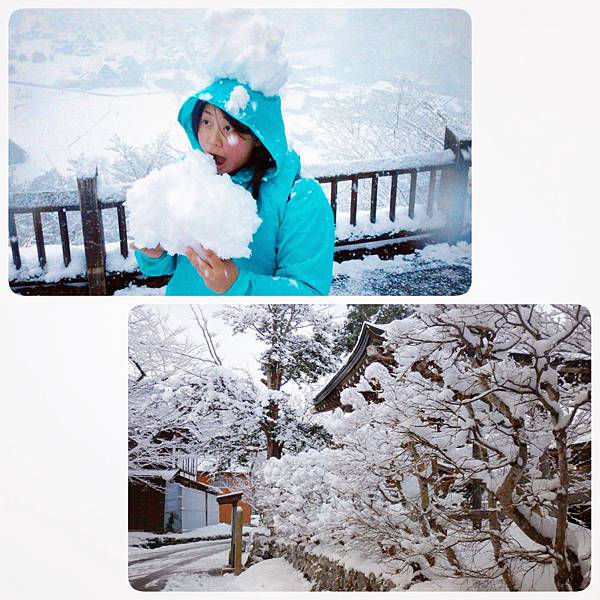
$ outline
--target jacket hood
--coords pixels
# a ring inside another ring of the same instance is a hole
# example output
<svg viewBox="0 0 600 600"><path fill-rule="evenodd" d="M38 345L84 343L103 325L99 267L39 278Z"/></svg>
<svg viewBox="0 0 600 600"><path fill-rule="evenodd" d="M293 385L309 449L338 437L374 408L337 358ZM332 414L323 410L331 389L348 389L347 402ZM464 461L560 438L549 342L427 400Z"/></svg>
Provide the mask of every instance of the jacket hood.
<svg viewBox="0 0 600 600"><path fill-rule="evenodd" d="M192 126L192 115L194 108L198 101L205 101L216 106L250 128L270 153L276 164L275 175L279 172L286 161L293 157L299 168L299 160L295 152L289 150L281 110L281 101L279 96L267 96L234 79L222 78L215 81L186 100L179 111L178 120L184 129L193 148L202 150Z"/></svg>

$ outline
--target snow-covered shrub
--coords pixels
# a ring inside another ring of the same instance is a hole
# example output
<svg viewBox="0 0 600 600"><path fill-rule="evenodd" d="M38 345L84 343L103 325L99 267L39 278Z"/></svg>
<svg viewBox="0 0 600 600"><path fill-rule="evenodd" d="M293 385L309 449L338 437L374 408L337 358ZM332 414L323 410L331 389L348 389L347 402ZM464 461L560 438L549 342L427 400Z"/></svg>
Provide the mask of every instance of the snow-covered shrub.
<svg viewBox="0 0 600 600"><path fill-rule="evenodd" d="M578 522L576 510L589 503L590 474L581 458L590 435L590 317L585 308L574 306L423 306L413 316L391 323L386 334L397 363L391 370L376 362L368 367L358 387L343 393L342 402L353 406L352 413L334 412L329 426L336 448L268 461L264 469L265 491L258 501L275 533L294 540L335 547L342 556L357 553L383 564L411 584L451 577L459 588L520 590L537 589L580 590L590 582L590 531ZM367 404L359 391L377 392L380 402Z"/></svg>
<svg viewBox="0 0 600 600"><path fill-rule="evenodd" d="M133 147L117 135L113 136L107 149L113 156L109 170L111 178L115 184L119 183L129 185L140 179L145 177L153 171L164 167L180 158L181 154L172 148L168 132L162 132L149 142L140 147Z"/></svg>

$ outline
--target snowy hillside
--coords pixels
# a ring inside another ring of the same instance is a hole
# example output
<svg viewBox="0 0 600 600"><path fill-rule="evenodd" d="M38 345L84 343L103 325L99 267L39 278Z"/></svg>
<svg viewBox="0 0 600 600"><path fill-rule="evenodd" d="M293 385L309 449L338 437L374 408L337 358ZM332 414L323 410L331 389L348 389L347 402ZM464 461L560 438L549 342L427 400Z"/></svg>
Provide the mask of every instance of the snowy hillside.
<svg viewBox="0 0 600 600"><path fill-rule="evenodd" d="M26 160L11 166L11 182L14 188L53 170L72 179L73 168L70 162L82 154L110 162L116 160L110 149L115 135L134 148L150 144L162 132L167 132L173 155L188 150L188 143L175 119L181 102L208 82L204 11L48 10L20 10L12 15L9 30L9 103L10 139L26 153ZM395 153L411 153L440 145L425 135L419 143L412 134L399 139L386 117L402 102L418 127L439 137L444 129L431 120L441 111L450 122L469 128L470 114L470 26L467 15L459 11L438 11L426 17L422 11L279 11L266 11L285 33L284 47L290 66L290 78L281 95L289 137L305 163L385 156Z"/></svg>

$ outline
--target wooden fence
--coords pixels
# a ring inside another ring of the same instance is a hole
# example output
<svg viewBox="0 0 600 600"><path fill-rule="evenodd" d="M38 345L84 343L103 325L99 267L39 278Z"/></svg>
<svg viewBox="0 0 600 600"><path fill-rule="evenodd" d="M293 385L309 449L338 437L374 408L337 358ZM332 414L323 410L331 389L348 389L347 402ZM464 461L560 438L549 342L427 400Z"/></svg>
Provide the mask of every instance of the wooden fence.
<svg viewBox="0 0 600 600"><path fill-rule="evenodd" d="M356 228L359 202L359 181L370 181L369 221L374 224L385 212L385 218L394 224L399 213L398 182L400 177L409 176L410 182L406 211L409 219L414 219L417 193L417 178L427 174L428 182L426 213L429 218L433 216L435 206L444 215L442 227L414 229L399 228L381 235L351 235L349 239L337 239L335 252L337 262L375 252L386 259L398 253L408 253L433 241L450 241L471 236L465 221L465 211L468 194L468 180L471 163L471 140L460 140L451 130L446 128L444 150L395 160L359 161L303 169L303 175L315 177L328 195L337 225L339 221L340 184L350 182L349 226ZM77 179L77 192L42 192L30 194L10 193L9 216L9 240L14 268L17 272L23 266L15 216L21 214L31 214L38 264L43 269L47 263L42 217L43 213L57 214L64 266L68 267L72 260L72 250L66 212L77 210L80 214L86 269L85 276L77 276L50 283L38 278L27 280L14 277L9 283L14 292L30 295L82 294L99 295L111 294L131 283L159 288L168 281L168 277L145 278L140 272L107 272L103 217L103 211L116 210L121 257L127 258L129 253L125 207L125 189L105 199L98 199L97 172L95 177ZM383 178L390 179L389 204L382 209L378 189Z"/></svg>

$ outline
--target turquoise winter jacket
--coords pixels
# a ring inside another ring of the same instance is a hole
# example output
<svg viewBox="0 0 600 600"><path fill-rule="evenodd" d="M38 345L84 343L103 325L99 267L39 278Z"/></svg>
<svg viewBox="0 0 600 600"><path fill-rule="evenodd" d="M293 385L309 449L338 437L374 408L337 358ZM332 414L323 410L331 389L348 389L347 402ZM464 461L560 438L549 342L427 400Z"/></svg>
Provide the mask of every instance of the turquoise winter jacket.
<svg viewBox="0 0 600 600"><path fill-rule="evenodd" d="M261 183L257 211L262 221L250 244L251 257L233 259L239 270L238 278L224 295L323 295L329 294L332 278L334 239L334 227L332 210L319 184L313 179L300 178L300 160L297 154L288 148L282 116L280 98L276 96L268 97L235 80L219 79L184 102L177 117L194 149L201 149L192 126L192 112L198 100L204 100L220 108L250 128L275 159L276 167L267 171ZM218 295L205 286L202 279L186 256L165 254L153 260L136 250L136 258L141 271L148 276L172 275L166 290L166 295ZM250 98L244 109L237 113L227 110L226 105L234 88L240 85L245 88ZM231 177L233 181L249 189L252 173L251 168L244 168ZM235 215L231 214L231 226L235 227Z"/></svg>

